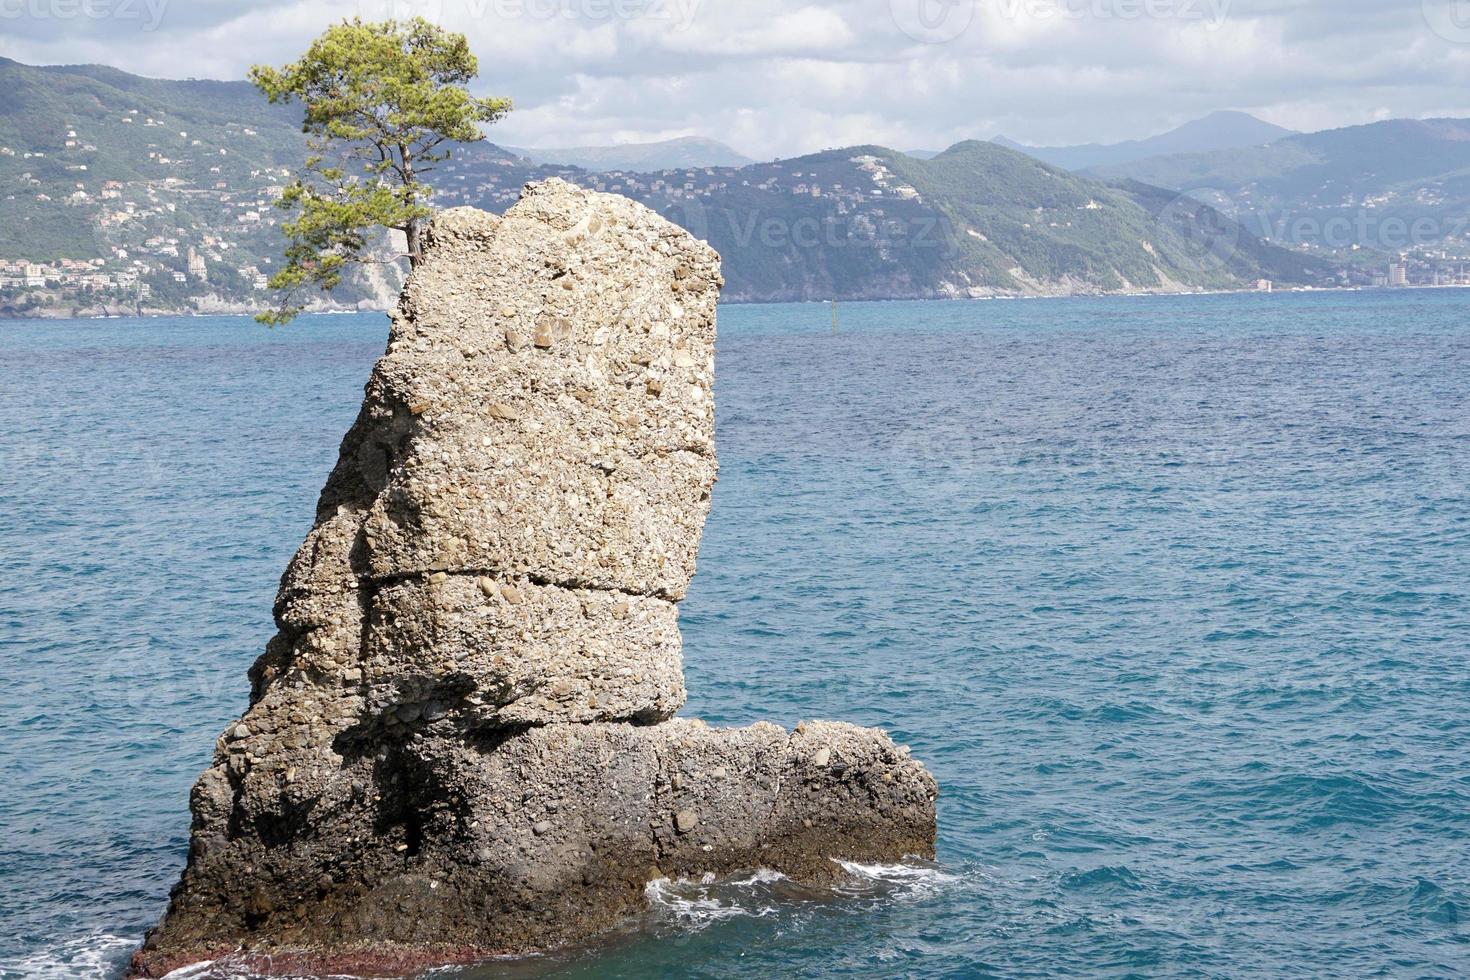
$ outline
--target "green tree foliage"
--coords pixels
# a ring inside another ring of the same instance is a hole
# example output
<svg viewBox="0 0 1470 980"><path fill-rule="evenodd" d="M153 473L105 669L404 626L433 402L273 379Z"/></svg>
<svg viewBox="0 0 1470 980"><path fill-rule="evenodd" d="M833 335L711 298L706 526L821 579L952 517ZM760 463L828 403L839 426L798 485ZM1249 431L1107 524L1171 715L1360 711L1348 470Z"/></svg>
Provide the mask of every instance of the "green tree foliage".
<svg viewBox="0 0 1470 980"><path fill-rule="evenodd" d="M497 122L512 108L509 99L474 97L463 87L478 74L478 64L463 34L449 32L419 17L411 21L365 22L357 18L328 28L299 61L279 69L258 65L250 71L251 81L274 103L298 100L306 106L303 127L310 147L304 170L285 190L279 205L298 214L282 226L287 239L286 265L271 278L270 286L285 293L281 307L256 318L271 325L289 321L302 309L296 302L301 289L313 285L327 291L340 283L349 264L366 260L378 228L397 230L405 236L410 264L416 266L422 258L422 234L431 190L422 177L450 155L450 145L484 140L480 125Z"/></svg>

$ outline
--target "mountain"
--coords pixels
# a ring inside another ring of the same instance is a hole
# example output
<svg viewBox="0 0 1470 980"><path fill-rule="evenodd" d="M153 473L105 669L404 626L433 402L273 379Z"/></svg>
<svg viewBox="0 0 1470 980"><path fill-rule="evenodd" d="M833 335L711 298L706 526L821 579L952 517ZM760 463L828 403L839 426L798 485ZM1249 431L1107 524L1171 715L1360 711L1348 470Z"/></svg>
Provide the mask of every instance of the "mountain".
<svg viewBox="0 0 1470 980"><path fill-rule="evenodd" d="M894 166L944 217L966 249L958 273L972 285L1024 292L1146 290L1237 287L1259 278L1296 283L1322 282L1332 274L1325 264L1258 242L1212 208L1180 200L1176 195L1135 182L1109 185L1038 163L1027 156L984 142L967 142L951 148L928 162L893 154Z"/></svg>
<svg viewBox="0 0 1470 980"><path fill-rule="evenodd" d="M1126 178L1194 194L1236 214L1254 233L1285 241L1341 248L1354 245L1390 252L1425 243L1465 241L1470 208L1470 120L1460 119L1394 120L1286 137L1267 145L1203 153L1170 155L1101 168L1095 173L1110 178Z"/></svg>
<svg viewBox="0 0 1470 980"><path fill-rule="evenodd" d="M1018 143L1003 136L995 136L991 141L1065 169L1078 170L1117 165L1165 154L1192 153L1255 146L1290 135L1293 131L1263 121L1244 112L1218 111L1156 136L1113 144L1089 144L1070 146L1036 147Z"/></svg>
<svg viewBox="0 0 1470 980"><path fill-rule="evenodd" d="M595 172L624 171L650 172L690 168L743 166L754 161L726 145L715 140L693 137L687 137L660 142L623 144L614 146L567 148L504 148L539 164L568 165Z"/></svg>
<svg viewBox="0 0 1470 980"><path fill-rule="evenodd" d="M1135 183L1113 185L1060 170L994 144L971 141L954 146L928 161L876 146L851 147L773 163L650 174L622 172L595 174L568 167L538 167L494 145L471 147L446 164L439 178L445 204L469 204L502 212L514 202L523 183L553 176L633 197L708 240L724 256L727 300L754 301L965 297L1237 288L1262 278L1294 283L1321 283L1332 275L1331 267L1278 248L1262 245L1207 206Z"/></svg>
<svg viewBox="0 0 1470 980"><path fill-rule="evenodd" d="M882 299L1237 288L1263 277L1287 283L1320 283L1332 269L1287 251L1259 245L1207 206L1132 182L1111 183L1058 169L993 144L970 141L923 161L882 147L853 147L770 163L601 172L568 164L537 164L520 153L487 143L462 146L432 176L438 206L470 204L502 212L516 200L525 181L555 177L637 199L710 241L724 255L728 300ZM296 106L272 107L246 83L151 80L96 66L37 68L0 60L0 315L65 315L106 312L235 311L261 308L272 301L264 283L282 252L278 195L306 154ZM331 301L347 305L388 306L401 283L402 266L388 262L363 267Z"/></svg>

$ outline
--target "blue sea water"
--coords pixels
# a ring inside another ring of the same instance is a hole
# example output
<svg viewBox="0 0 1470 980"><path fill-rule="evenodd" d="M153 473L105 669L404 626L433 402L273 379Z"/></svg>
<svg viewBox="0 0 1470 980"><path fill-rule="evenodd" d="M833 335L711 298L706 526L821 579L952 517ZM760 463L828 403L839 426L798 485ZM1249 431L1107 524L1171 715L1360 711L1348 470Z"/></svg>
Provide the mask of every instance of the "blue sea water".
<svg viewBox="0 0 1470 980"><path fill-rule="evenodd" d="M1470 958L1470 292L1419 292L845 305L839 333L818 304L722 309L717 388L722 476L683 624L692 713L722 724L834 717L887 728L934 771L942 785L938 865L863 868L841 893L811 892L769 875L657 886L653 912L602 944L540 958L487 964L465 976L1467 976ZM187 789L247 696L246 669L271 633L270 603L385 338L383 316L312 318L273 332L233 318L0 324L0 976L114 976L163 905L186 855Z"/></svg>

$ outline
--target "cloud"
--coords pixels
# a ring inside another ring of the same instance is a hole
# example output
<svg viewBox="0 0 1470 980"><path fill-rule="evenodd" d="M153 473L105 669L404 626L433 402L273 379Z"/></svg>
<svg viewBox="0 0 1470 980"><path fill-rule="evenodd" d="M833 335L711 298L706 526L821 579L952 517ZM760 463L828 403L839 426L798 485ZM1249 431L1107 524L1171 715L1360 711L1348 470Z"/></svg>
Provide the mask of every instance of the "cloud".
<svg viewBox="0 0 1470 980"><path fill-rule="evenodd" d="M152 76L241 78L252 63L289 61L325 26L346 16L425 15L468 35L481 61L480 90L515 97L518 109L493 135L515 145L571 145L703 135L721 138L750 155L787 156L846 143L877 142L903 148L939 148L964 138L1004 134L1031 143L1110 141L1147 135L1219 108L1241 109L1293 128L1312 129L1364 122L1387 115L1470 114L1470 39L1445 28L1437 7L1461 0L1345 0L1329 5L1289 0L251 0L0 0L0 54L30 63L101 62Z"/></svg>

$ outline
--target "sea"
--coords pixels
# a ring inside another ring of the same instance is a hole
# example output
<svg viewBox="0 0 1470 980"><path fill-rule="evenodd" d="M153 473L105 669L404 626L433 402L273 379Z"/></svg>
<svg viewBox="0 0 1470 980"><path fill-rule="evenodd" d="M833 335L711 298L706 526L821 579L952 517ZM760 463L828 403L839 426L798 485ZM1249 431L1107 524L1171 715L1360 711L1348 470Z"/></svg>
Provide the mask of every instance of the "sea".
<svg viewBox="0 0 1470 980"><path fill-rule="evenodd" d="M938 860L852 867L841 888L807 889L758 867L727 879L653 882L648 912L587 947L445 972L444 977L1458 977L1470 975L1470 290L1379 291L870 304L822 304L723 307L716 382L721 476L683 624L691 714L721 725L827 718L883 727L930 767L940 784ZM0 977L114 978L163 908L186 857L189 784L208 763L213 740L246 706L246 670L272 633L271 601L386 338L384 315L309 317L272 331L243 318L0 322Z"/></svg>

